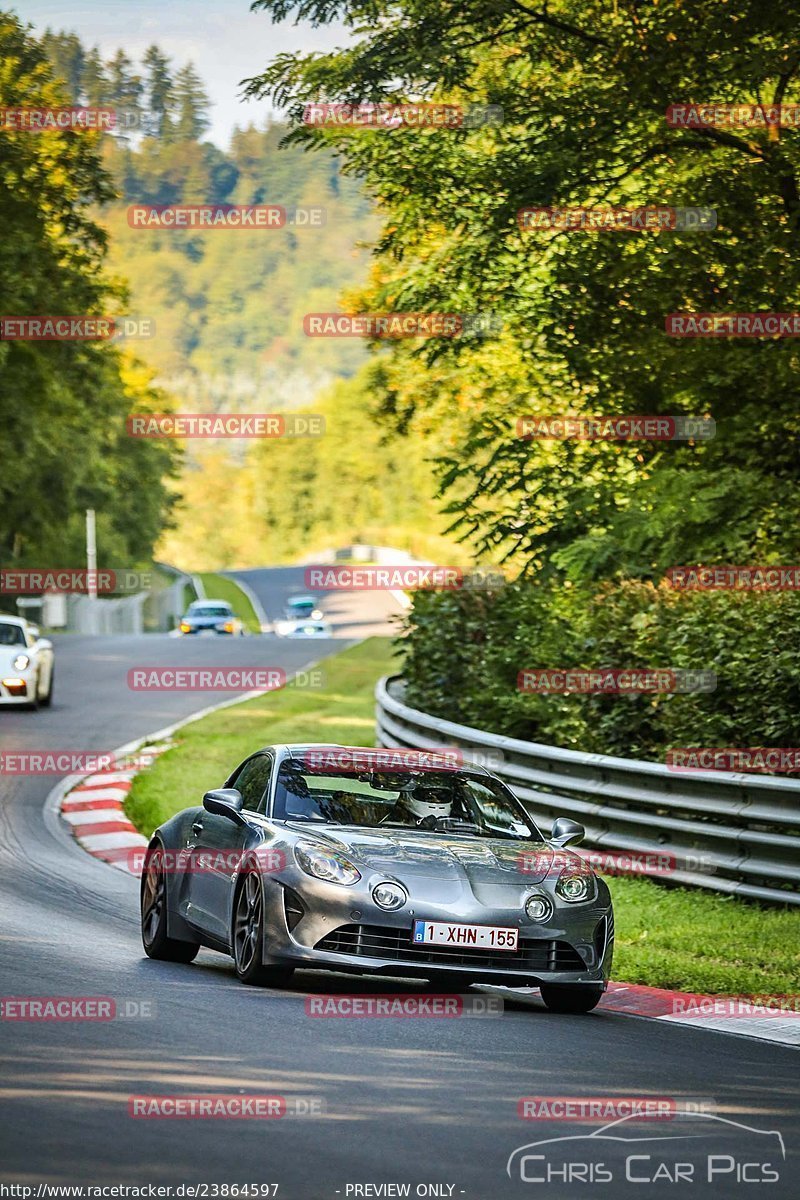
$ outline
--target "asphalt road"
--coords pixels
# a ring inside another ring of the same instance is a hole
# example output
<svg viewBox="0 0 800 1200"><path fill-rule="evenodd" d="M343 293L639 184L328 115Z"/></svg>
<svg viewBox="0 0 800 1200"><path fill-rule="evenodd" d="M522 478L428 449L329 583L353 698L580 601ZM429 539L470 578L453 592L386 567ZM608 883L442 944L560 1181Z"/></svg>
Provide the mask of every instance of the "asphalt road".
<svg viewBox="0 0 800 1200"><path fill-rule="evenodd" d="M501 1017L437 1019L323 1019L306 1016L305 998L317 992L414 992L409 982L375 984L301 972L286 991L261 991L240 986L227 959L204 950L190 967L147 961L139 940L136 881L84 854L43 816L43 804L55 777L0 778L0 992L4 996L103 996L150 1006L152 1016L100 1022L1 1021L0 1181L21 1184L45 1184L279 1184L278 1196L287 1200L326 1200L403 1195L385 1185L410 1185L409 1195L495 1200L521 1197L638 1196L643 1184L624 1181L624 1166L615 1157L612 1182L588 1182L592 1165L614 1157L613 1143L577 1145L584 1178L528 1184L505 1174L508 1155L526 1142L591 1133L597 1125L519 1120L516 1102L525 1096L713 1098L719 1115L759 1130L780 1130L787 1148L778 1183L736 1183L745 1162L775 1161L774 1138L740 1132L725 1138L725 1174L706 1187L696 1166L695 1182L650 1184L650 1196L796 1196L800 1139L797 1054L772 1044L618 1015L558 1016L510 1002ZM36 713L0 711L1 747L111 749L209 704L208 693L132 693L124 683L128 667L161 663L277 665L296 670L343 644L245 639L233 641L65 637L56 639L58 682L53 709ZM268 1093L323 1107L323 1113L272 1120L133 1119L129 1114L129 1097L219 1093ZM633 1174L646 1178L697 1155L699 1142L664 1142L680 1124L637 1124L639 1160ZM530 1160L526 1173L535 1178L543 1164Z"/></svg>
<svg viewBox="0 0 800 1200"><path fill-rule="evenodd" d="M362 638L368 636L390 636L398 633L396 619L403 611L396 595L383 591L336 591L324 592L308 586L306 579L306 568L297 566L255 569L228 573L250 587L260 602L270 621L281 620L284 616L284 609L289 596L299 594L312 594L319 599L324 616L332 625L334 638Z"/></svg>

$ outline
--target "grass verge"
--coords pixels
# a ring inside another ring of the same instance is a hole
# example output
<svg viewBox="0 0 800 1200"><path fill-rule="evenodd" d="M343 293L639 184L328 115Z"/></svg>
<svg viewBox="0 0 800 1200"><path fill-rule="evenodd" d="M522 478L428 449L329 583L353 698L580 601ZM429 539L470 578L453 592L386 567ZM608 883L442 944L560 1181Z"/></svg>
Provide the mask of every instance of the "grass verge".
<svg viewBox="0 0 800 1200"><path fill-rule="evenodd" d="M243 622L247 630L252 633L261 633L260 623L249 597L234 580L216 573L199 573L208 598L224 600L230 603L236 614Z"/></svg>
<svg viewBox="0 0 800 1200"><path fill-rule="evenodd" d="M379 676L397 670L390 638L372 638L320 662L325 686L305 689L290 683L285 688L216 712L175 732L174 747L161 755L152 768L137 775L125 806L128 817L145 835L175 812L200 802L203 792L221 784L238 763L260 746L276 743L313 741L374 746L374 686Z"/></svg>
<svg viewBox="0 0 800 1200"><path fill-rule="evenodd" d="M707 993L782 994L800 991L800 911L766 907L696 889L670 888L642 878L609 878L615 906L617 937L613 976L617 980ZM137 776L125 808L131 820L145 833L182 808L199 803L204 790L220 785L235 765L260 745L285 742L325 741L374 746L373 691L377 677L394 670L390 639L373 638L324 661L325 687L312 689L293 686L220 711L177 731L174 747L161 756L150 770Z"/></svg>

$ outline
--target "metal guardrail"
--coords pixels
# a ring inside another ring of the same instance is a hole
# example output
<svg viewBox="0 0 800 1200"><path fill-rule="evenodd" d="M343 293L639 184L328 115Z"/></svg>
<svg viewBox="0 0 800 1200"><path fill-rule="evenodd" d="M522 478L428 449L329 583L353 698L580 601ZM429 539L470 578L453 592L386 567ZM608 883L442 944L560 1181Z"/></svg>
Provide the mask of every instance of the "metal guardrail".
<svg viewBox="0 0 800 1200"><path fill-rule="evenodd" d="M603 852L656 856L669 865L664 876L673 882L770 902L800 905L800 784L791 780L747 774L670 769L663 764L574 751L505 737L437 718L405 705L403 680L385 676L376 687L377 745L430 750L459 747L467 760L485 765L511 787L538 825L546 831L557 816L569 816L586 826L586 844Z"/></svg>

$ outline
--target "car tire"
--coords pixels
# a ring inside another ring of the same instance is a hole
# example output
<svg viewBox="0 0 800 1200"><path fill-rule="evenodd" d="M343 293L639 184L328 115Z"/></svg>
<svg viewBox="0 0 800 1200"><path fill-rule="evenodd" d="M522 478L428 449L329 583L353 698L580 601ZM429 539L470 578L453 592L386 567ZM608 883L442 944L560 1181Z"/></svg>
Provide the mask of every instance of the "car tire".
<svg viewBox="0 0 800 1200"><path fill-rule="evenodd" d="M141 932L143 947L148 957L156 960L185 963L193 961L200 949L199 943L182 941L167 936L167 888L166 875L163 865L163 847L158 843L148 848L142 872L140 890Z"/></svg>
<svg viewBox="0 0 800 1200"><path fill-rule="evenodd" d="M48 683L48 690L45 696L39 699L39 705L42 707L49 707L51 706L53 691L54 669L51 669L50 676Z"/></svg>
<svg viewBox="0 0 800 1200"><path fill-rule="evenodd" d="M243 875L237 891L234 906L232 949L237 977L244 984L261 987L276 987L288 982L293 972L293 968L280 966L265 966L262 961L262 952L264 928L264 896L260 875L256 869L248 869Z"/></svg>
<svg viewBox="0 0 800 1200"><path fill-rule="evenodd" d="M588 1012L595 1008L605 992L601 985L561 985L553 984L540 986L542 999L549 1010L553 1012L578 1014Z"/></svg>
<svg viewBox="0 0 800 1200"><path fill-rule="evenodd" d="M33 712L37 712L41 702L38 695L39 687L39 677L38 673L33 691L33 697L24 707Z"/></svg>

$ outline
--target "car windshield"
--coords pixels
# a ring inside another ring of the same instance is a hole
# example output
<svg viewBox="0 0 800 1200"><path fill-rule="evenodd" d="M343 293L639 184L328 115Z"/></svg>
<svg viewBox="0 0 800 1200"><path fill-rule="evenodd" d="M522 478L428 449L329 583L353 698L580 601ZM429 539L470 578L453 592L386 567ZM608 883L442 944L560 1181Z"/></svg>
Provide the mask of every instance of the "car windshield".
<svg viewBox="0 0 800 1200"><path fill-rule="evenodd" d="M511 792L497 780L487 776L452 770L366 771L358 773L340 773L323 767L318 770L295 760L288 760L281 765L276 786L274 816L281 820L387 829L401 827L433 832L464 834L469 836L542 841L542 835Z"/></svg>
<svg viewBox="0 0 800 1200"><path fill-rule="evenodd" d="M0 646L26 646L24 631L22 627L18 625L9 623L0 623Z"/></svg>
<svg viewBox="0 0 800 1200"><path fill-rule="evenodd" d="M228 617L232 611L228 607L221 605L206 605L190 609L189 615L193 617Z"/></svg>

